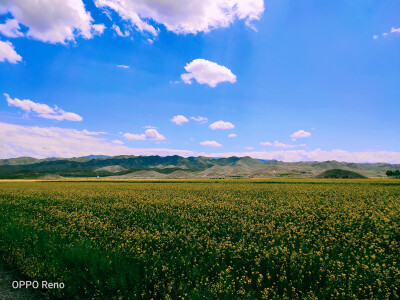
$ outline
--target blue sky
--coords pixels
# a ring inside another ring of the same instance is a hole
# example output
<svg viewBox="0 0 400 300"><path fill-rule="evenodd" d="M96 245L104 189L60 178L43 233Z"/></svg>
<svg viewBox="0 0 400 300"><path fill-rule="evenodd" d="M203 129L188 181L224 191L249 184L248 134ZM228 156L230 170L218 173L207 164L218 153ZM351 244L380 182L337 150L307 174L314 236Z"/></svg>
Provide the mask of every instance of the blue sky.
<svg viewBox="0 0 400 300"><path fill-rule="evenodd" d="M330 1L240 0L227 10L216 1L191 0L185 9L175 1L166 1L164 6L156 5L158 1L129 0L126 7L118 7L115 0L82 1L66 0L76 10L69 13L60 5L61 14L51 13L52 0L44 0L36 4L24 0L7 1L0 5L0 150L1 158L21 156L75 156L93 154L153 154L210 155L214 156L245 155L261 158L291 161L331 159L362 162L382 161L400 163L400 1ZM184 116L188 121L179 125L171 121L174 116ZM207 122L197 122L189 117L207 117ZM181 76L191 72L191 84ZM37 19L41 11L50 12L41 20ZM215 129L209 128L216 121L224 121ZM96 31L94 24L104 24L103 30ZM36 104L46 104L48 108L37 108Z"/></svg>

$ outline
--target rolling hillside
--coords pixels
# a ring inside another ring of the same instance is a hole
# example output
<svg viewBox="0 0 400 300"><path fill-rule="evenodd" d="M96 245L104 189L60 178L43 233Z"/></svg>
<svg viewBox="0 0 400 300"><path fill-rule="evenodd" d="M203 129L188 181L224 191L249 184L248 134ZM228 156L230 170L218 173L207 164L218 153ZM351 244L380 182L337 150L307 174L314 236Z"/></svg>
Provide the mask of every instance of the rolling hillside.
<svg viewBox="0 0 400 300"><path fill-rule="evenodd" d="M367 177L385 177L385 172L389 169L400 168L400 165L393 165L381 163L371 164L348 163L335 161L317 162L304 162L288 163L280 161L263 161L249 157L237 157L221 158L168 156L164 157L158 156L116 156L112 157L102 156L90 156L74 158L57 158L37 159L29 157L24 157L0 160L0 178L7 179L46 179L78 177L140 178L252 178L275 177L314 177L328 170L339 169L355 172Z"/></svg>

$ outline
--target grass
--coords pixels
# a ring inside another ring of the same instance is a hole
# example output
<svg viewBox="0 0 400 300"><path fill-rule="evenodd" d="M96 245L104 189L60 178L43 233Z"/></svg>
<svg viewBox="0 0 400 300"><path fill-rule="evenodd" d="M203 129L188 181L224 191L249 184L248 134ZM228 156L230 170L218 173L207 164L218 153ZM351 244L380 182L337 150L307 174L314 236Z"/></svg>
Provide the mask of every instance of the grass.
<svg viewBox="0 0 400 300"><path fill-rule="evenodd" d="M194 180L53 181L6 181L0 182L0 256L25 278L65 283L65 289L43 291L49 298L70 299L183 299L274 299L344 299L396 299L400 297L400 180L325 180L321 179L227 180Z"/></svg>

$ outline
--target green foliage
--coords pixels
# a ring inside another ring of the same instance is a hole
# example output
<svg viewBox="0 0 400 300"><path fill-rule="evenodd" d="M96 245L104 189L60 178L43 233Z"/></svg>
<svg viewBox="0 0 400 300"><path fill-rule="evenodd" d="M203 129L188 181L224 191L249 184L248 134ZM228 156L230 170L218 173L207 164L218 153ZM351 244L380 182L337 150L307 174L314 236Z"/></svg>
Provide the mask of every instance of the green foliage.
<svg viewBox="0 0 400 300"><path fill-rule="evenodd" d="M359 179L366 178L366 177L358 173L352 171L339 169L332 169L324 172L317 176L315 177L318 178L335 178L340 179L338 178L347 179Z"/></svg>
<svg viewBox="0 0 400 300"><path fill-rule="evenodd" d="M63 299L255 299L395 299L400 297L400 182L396 180L280 180L209 180L30 182L0 182L0 255L14 268L30 279L65 282L65 289L44 291L50 298Z"/></svg>
<svg viewBox="0 0 400 300"><path fill-rule="evenodd" d="M386 172L386 176L390 177L395 176L400 176L400 170L396 170L392 171L393 170L389 170Z"/></svg>

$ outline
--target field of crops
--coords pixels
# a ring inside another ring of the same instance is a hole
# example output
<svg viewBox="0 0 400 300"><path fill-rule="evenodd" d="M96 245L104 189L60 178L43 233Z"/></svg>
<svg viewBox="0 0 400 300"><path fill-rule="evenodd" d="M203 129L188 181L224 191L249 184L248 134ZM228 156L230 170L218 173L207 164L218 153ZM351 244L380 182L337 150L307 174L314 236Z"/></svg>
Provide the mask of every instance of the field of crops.
<svg viewBox="0 0 400 300"><path fill-rule="evenodd" d="M19 272L22 278L65 283L65 288L42 291L49 297L67 299L215 299L299 299L396 299L400 297L400 180L256 180L152 181L0 182L0 258Z"/></svg>

